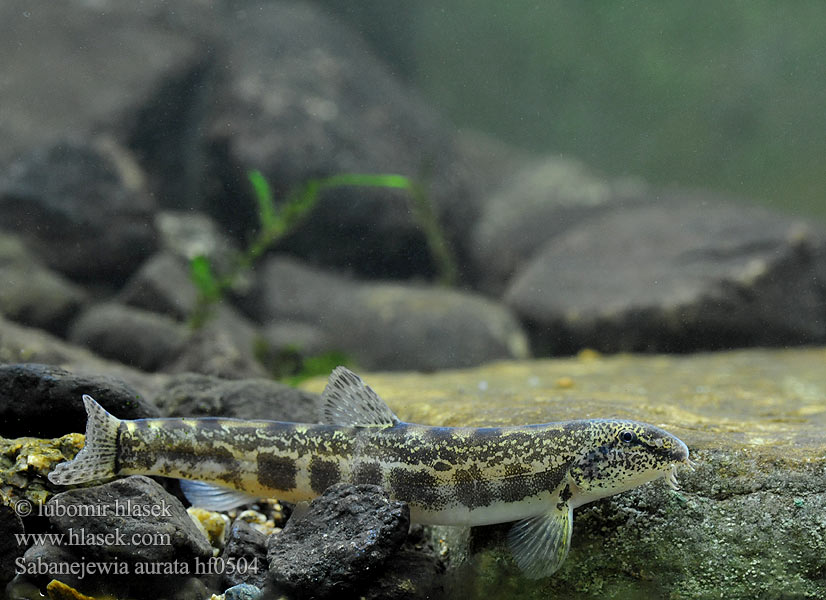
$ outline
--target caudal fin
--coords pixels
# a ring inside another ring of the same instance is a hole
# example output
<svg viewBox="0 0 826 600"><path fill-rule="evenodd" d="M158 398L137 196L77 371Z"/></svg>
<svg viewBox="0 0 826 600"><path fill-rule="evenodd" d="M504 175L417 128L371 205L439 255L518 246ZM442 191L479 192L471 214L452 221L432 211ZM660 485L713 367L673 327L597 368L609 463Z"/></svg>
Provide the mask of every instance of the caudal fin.
<svg viewBox="0 0 826 600"><path fill-rule="evenodd" d="M89 395L82 395L87 414L87 422L84 446L73 460L59 464L47 477L52 483L60 485L74 484L111 478L115 475L116 443L120 420L110 414Z"/></svg>

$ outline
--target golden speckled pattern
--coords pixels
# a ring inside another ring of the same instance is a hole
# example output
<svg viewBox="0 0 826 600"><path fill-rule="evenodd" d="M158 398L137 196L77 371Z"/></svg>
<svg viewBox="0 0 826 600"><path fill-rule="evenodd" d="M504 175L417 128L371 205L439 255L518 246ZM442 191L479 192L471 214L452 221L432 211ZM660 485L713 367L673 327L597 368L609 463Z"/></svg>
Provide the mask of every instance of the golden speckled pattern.
<svg viewBox="0 0 826 600"><path fill-rule="evenodd" d="M311 499L336 482L369 483L385 486L395 498L409 502L412 512L429 521L440 521L437 512L462 513L472 522L474 513L483 521L491 510L537 498L558 488L568 475L584 498L610 490L619 490L627 478L662 470L683 459L684 445L656 427L627 421L572 421L564 423L502 428L451 428L401 424L390 427L349 427L224 419L149 419L120 422L116 466L119 474L143 473L206 481L258 495L292 501Z"/></svg>

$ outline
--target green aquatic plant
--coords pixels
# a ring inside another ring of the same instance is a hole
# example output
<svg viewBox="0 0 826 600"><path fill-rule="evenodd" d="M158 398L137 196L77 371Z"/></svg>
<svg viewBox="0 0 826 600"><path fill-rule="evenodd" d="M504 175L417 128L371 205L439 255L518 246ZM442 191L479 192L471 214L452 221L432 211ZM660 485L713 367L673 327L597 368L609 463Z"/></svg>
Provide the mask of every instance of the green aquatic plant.
<svg viewBox="0 0 826 600"><path fill-rule="evenodd" d="M436 267L440 284L455 285L458 273L455 260L451 252L431 201L421 184L407 177L396 174L362 174L348 173L308 180L288 194L284 203L277 205L270 185L265 176L258 170L248 171L248 178L253 190L258 210L259 229L247 248L237 256L229 270L222 274L217 274L209 258L203 255L194 257L190 263L190 277L198 292L195 306L189 318L189 325L195 329L202 327L212 314L214 307L267 250L295 229L300 222L309 216L323 191L341 187L379 187L404 190L409 194L412 215L425 236L429 251Z"/></svg>

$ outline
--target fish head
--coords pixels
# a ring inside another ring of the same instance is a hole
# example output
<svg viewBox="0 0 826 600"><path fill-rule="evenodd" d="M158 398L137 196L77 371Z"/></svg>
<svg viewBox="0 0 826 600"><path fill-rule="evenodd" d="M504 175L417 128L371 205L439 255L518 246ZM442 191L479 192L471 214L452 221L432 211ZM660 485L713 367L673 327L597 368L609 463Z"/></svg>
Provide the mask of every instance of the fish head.
<svg viewBox="0 0 826 600"><path fill-rule="evenodd" d="M688 448L680 439L664 430L649 424L623 420L598 420L585 422L583 429L581 452L573 460L569 475L574 491L574 502L578 505L628 490L658 478L664 478L673 489L677 489L676 470L679 464L691 465Z"/></svg>

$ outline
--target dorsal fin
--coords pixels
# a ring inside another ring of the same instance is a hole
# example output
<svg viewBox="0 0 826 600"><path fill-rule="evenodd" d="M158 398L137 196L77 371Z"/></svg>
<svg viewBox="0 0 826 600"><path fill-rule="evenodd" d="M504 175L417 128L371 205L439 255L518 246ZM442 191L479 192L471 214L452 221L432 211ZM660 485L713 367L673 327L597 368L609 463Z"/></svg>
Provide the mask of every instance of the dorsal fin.
<svg viewBox="0 0 826 600"><path fill-rule="evenodd" d="M322 394L321 400L320 421L325 424L363 426L387 427L397 425L400 421L385 402L357 375L345 367L340 366L335 368L331 374L327 385Z"/></svg>

